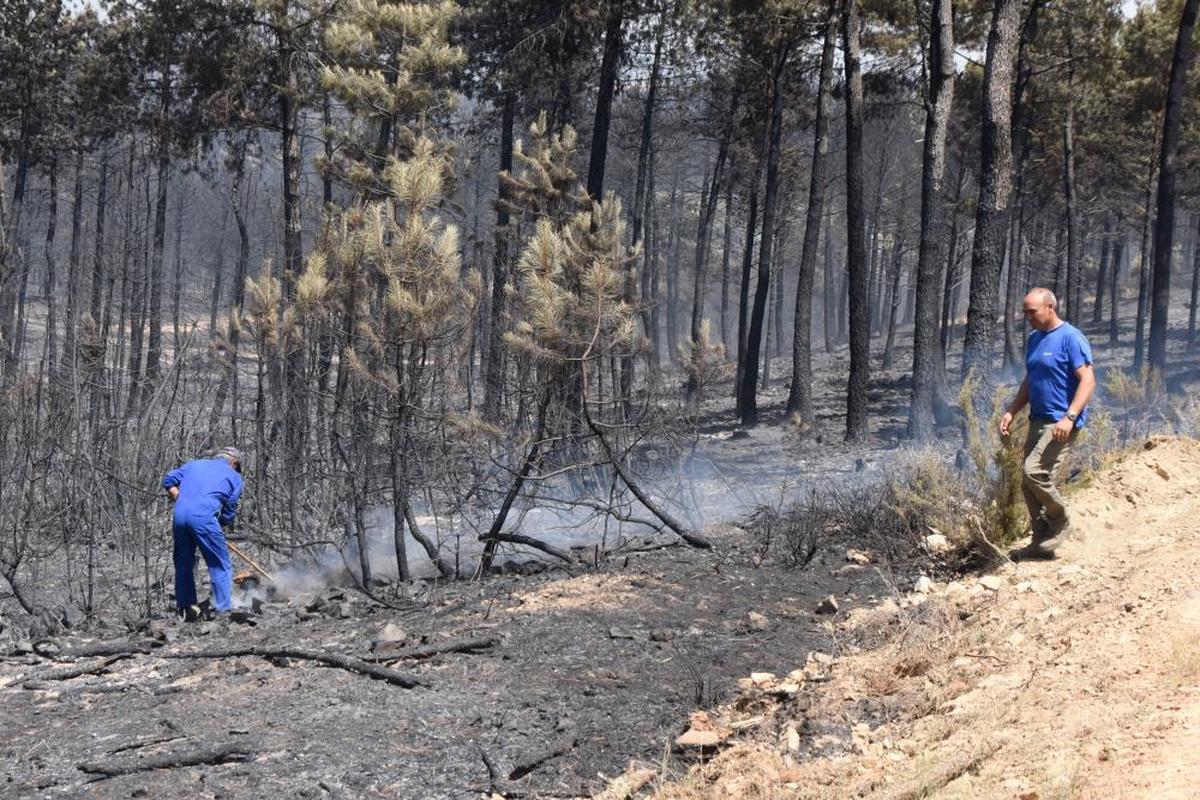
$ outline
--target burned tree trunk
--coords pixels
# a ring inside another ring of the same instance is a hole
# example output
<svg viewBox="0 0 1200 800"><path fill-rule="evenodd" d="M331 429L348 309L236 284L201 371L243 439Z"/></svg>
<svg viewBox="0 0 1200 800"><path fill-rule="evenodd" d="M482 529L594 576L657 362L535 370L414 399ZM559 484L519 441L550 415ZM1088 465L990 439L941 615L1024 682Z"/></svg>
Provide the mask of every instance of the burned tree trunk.
<svg viewBox="0 0 1200 800"><path fill-rule="evenodd" d="M815 423L812 390L812 319L813 289L821 223L825 208L825 183L827 179L830 145L829 125L832 114L832 91L834 60L838 26L838 0L829 0L824 23L824 38L819 73L817 114L814 126L814 138L804 236L802 246L793 323L792 374L786 408L787 415L799 414L801 428L811 428Z"/></svg>
<svg viewBox="0 0 1200 800"><path fill-rule="evenodd" d="M1149 344L1149 362L1152 369L1163 371L1166 367L1166 347L1170 292L1170 277L1174 230L1177 160L1188 71L1192 58L1192 36L1200 0L1185 0L1172 62L1162 129L1156 221L1154 235L1154 259Z"/></svg>
<svg viewBox="0 0 1200 800"><path fill-rule="evenodd" d="M786 38L777 45L773 60L770 121L766 149L766 181L757 283L750 324L747 333L746 352L740 392L740 418L743 425L752 426L758 423L756 396L761 345L770 281L773 238L778 197L780 146L782 131L784 77L792 42Z"/></svg>
<svg viewBox="0 0 1200 800"><path fill-rule="evenodd" d="M981 135L981 172L971 264L970 299L963 359L963 376L974 375L982 387L989 379L998 308L998 287L1007 236L1012 176L1011 127L1013 69L1017 46L1018 32L1024 0L994 0L987 46L983 94L984 111Z"/></svg>
<svg viewBox="0 0 1200 800"><path fill-rule="evenodd" d="M929 60L923 152L921 210L914 318L913 382L908 435L918 442L930 441L934 432L934 408L938 392L944 381L944 342L938 338L938 303L940 276L938 237L941 229L942 205L942 185L945 169L946 136L953 99L955 74L954 63L953 0L936 0L931 7ZM949 248L951 262L954 257L957 224L952 226Z"/></svg>
<svg viewBox="0 0 1200 800"><path fill-rule="evenodd" d="M499 197L497 203L497 216L492 259L493 272L485 373L483 415L486 420L496 423L500 418L503 387L504 353L503 331L509 256L508 251L510 214L508 206L509 190L506 180L513 167L514 130L516 95L510 90L505 93L501 124Z"/></svg>
<svg viewBox="0 0 1200 800"><path fill-rule="evenodd" d="M865 241L865 224L863 204L863 91L860 60L861 19L858 0L846 0L842 17L846 86L847 236L847 275L849 290L849 316L850 364L847 388L847 418L845 438L848 442L862 441L868 434L869 330Z"/></svg>

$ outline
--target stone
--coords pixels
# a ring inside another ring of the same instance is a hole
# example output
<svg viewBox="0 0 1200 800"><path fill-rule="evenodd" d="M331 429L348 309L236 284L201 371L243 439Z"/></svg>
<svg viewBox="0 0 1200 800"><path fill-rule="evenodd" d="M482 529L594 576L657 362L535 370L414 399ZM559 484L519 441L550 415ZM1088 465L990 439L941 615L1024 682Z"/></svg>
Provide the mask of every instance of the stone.
<svg viewBox="0 0 1200 800"><path fill-rule="evenodd" d="M947 552L952 548L949 539L943 534L936 531L925 537L924 541L926 549L929 553L937 555L943 554Z"/></svg>
<svg viewBox="0 0 1200 800"><path fill-rule="evenodd" d="M23 655L32 654L35 652L31 641L27 640L21 640L16 643L12 651L13 655Z"/></svg>
<svg viewBox="0 0 1200 800"><path fill-rule="evenodd" d="M608 635L610 639L618 639L633 640L637 638L633 632L614 626L609 629Z"/></svg>
<svg viewBox="0 0 1200 800"><path fill-rule="evenodd" d="M676 638L676 632L670 629L663 629L652 630L649 637L651 641L663 643L664 642L670 642Z"/></svg>
<svg viewBox="0 0 1200 800"><path fill-rule="evenodd" d="M776 681L776 677L773 673L767 672L753 672L750 676L751 682L757 686L766 686Z"/></svg>
<svg viewBox="0 0 1200 800"><path fill-rule="evenodd" d="M714 747L720 743L721 739L718 733L712 730L697 730L693 728L687 731L676 738L675 744L680 747Z"/></svg>
<svg viewBox="0 0 1200 800"><path fill-rule="evenodd" d="M823 652L815 651L811 651L807 657L807 661L823 665L832 665L836 660L834 656Z"/></svg>
<svg viewBox="0 0 1200 800"><path fill-rule="evenodd" d="M404 643L408 638L408 633L395 623L389 622L376 634L375 641L386 643Z"/></svg>
<svg viewBox="0 0 1200 800"><path fill-rule="evenodd" d="M794 726L788 725L784 732L783 743L785 748L790 751L795 752L800 749L800 734Z"/></svg>
<svg viewBox="0 0 1200 800"><path fill-rule="evenodd" d="M913 587L913 591L922 594L926 594L930 592L933 587L933 581L927 576L923 575L918 578Z"/></svg>
<svg viewBox="0 0 1200 800"><path fill-rule="evenodd" d="M979 583L985 589L995 592L1001 588L1004 582L999 576L992 575L988 575L980 578Z"/></svg>
<svg viewBox="0 0 1200 800"><path fill-rule="evenodd" d="M817 614L829 615L836 614L839 609L838 601L834 595L829 595L819 603L815 610Z"/></svg>
<svg viewBox="0 0 1200 800"><path fill-rule="evenodd" d="M764 615L757 612L752 611L748 613L748 620L751 627L756 630L761 631L767 630L770 626L768 618Z"/></svg>
<svg viewBox="0 0 1200 800"><path fill-rule="evenodd" d="M846 551L846 561L853 564L866 565L871 563L871 558L866 552L851 548Z"/></svg>

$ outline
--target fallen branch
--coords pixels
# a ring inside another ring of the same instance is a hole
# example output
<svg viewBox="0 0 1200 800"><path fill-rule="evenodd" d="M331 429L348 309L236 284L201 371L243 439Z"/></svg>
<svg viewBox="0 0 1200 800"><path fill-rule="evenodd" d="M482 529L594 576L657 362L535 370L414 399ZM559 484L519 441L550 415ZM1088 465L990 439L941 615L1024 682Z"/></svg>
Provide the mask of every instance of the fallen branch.
<svg viewBox="0 0 1200 800"><path fill-rule="evenodd" d="M254 754L247 746L239 743L226 743L204 746L199 749L180 752L170 752L151 755L125 762L100 761L80 763L77 768L88 774L108 778L155 770L204 765L214 765L245 760Z"/></svg>
<svg viewBox="0 0 1200 800"><path fill-rule="evenodd" d="M398 650L391 653L379 654L363 657L363 661L374 663L390 662L404 660L420 660L447 653L475 653L493 647L499 643L499 638L494 636L482 636L472 638L456 639Z"/></svg>
<svg viewBox="0 0 1200 800"><path fill-rule="evenodd" d="M572 731L551 742L547 746L520 759L514 766L508 776L509 780L518 780L529 774L546 762L574 748L577 740L575 733Z"/></svg>
<svg viewBox="0 0 1200 800"><path fill-rule="evenodd" d="M50 682L68 680L85 675L96 674L106 669L112 664L120 660L130 657L134 654L128 652L113 655L96 661L87 662L70 667L49 670L36 674L26 676L23 685L26 689L38 690L50 688ZM17 681L13 680L7 685L11 685Z"/></svg>
<svg viewBox="0 0 1200 800"><path fill-rule="evenodd" d="M977 517L973 516L971 518L974 525L978 539L982 541L992 552L1002 560L1010 564L1012 563L1011 558L988 538L983 529L982 525Z"/></svg>
<svg viewBox="0 0 1200 800"><path fill-rule="evenodd" d="M711 549L711 543L692 533L671 514L648 497L626 471L605 437L600 427L593 418L589 409L587 395L588 383L586 366L580 368L581 382L581 406L586 423L599 442L614 470L631 492L645 508L658 518L677 535L691 546L700 549ZM593 337L580 363L586 365L599 334L598 325Z"/></svg>
<svg viewBox="0 0 1200 800"><path fill-rule="evenodd" d="M44 656L59 659L70 659L119 655L123 657L136 654L147 654L164 643L151 640L135 642L115 640L61 649L57 654L43 654ZM58 643L50 642L56 646Z"/></svg>
<svg viewBox="0 0 1200 800"><path fill-rule="evenodd" d="M358 658L338 654L292 647L270 647L250 646L156 654L160 657L176 659L217 659L250 656L266 658L288 658L311 661L358 673L408 689L426 685L426 684L396 671L367 662Z"/></svg>
<svg viewBox="0 0 1200 800"><path fill-rule="evenodd" d="M496 532L482 535L479 540L490 544L502 542L522 545L534 548L573 565L576 561L572 554L541 541L521 534Z"/></svg>

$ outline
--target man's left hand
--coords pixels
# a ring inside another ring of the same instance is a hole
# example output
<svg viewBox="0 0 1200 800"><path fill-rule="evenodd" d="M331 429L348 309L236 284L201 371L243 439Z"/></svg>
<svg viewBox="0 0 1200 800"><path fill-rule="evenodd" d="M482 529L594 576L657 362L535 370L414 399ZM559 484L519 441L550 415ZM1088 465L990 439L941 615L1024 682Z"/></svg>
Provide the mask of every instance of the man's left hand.
<svg viewBox="0 0 1200 800"><path fill-rule="evenodd" d="M1062 443L1067 442L1075 426L1074 422L1065 416L1058 420L1053 429L1052 437L1055 442Z"/></svg>

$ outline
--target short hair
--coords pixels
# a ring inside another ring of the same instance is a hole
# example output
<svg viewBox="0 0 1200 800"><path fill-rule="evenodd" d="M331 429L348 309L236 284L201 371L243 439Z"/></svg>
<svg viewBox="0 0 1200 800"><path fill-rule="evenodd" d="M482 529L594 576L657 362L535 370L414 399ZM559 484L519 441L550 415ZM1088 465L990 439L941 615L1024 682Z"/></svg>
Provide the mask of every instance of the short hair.
<svg viewBox="0 0 1200 800"><path fill-rule="evenodd" d="M1053 309L1057 309L1057 298L1053 291L1047 288L1041 287L1034 287L1027 293L1030 295L1036 295L1040 300Z"/></svg>

